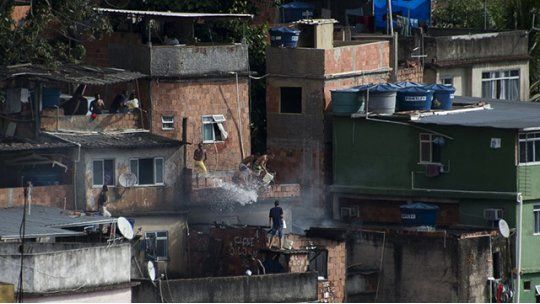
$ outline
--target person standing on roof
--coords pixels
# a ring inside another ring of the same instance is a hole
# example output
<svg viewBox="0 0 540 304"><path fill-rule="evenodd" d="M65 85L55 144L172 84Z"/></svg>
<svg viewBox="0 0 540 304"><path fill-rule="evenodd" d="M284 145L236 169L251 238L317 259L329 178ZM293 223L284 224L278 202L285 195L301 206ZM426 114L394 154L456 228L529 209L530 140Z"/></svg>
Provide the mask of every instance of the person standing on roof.
<svg viewBox="0 0 540 304"><path fill-rule="evenodd" d="M267 245L268 248L272 248L274 241L274 239L277 235L278 239L279 249L283 249L282 245L283 229L283 209L279 206L279 202L277 199L274 203L274 207L270 209L269 216L269 225L271 226L271 230L269 232L270 236Z"/></svg>
<svg viewBox="0 0 540 304"><path fill-rule="evenodd" d="M196 170L197 171L201 173L206 174L208 173L207 169L205 165L205 161L207 160L207 153L203 146L202 142L198 144L198 148L194 151L193 160L194 158L195 162L194 166Z"/></svg>

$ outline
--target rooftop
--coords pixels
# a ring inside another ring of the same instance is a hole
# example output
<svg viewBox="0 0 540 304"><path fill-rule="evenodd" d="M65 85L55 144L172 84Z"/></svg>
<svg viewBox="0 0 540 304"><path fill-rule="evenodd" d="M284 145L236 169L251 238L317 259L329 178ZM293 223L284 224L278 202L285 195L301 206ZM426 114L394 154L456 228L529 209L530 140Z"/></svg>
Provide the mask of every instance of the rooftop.
<svg viewBox="0 0 540 304"><path fill-rule="evenodd" d="M50 237L86 235L80 228L79 231L69 230L66 228L82 227L91 225L111 223L116 222L116 218L112 218L95 215L90 216L78 214L58 208L33 205L29 209L25 221L25 238ZM23 207L8 208L0 209L0 240L13 239L19 239L20 235L19 228L22 220L23 212Z"/></svg>
<svg viewBox="0 0 540 304"><path fill-rule="evenodd" d="M0 79L4 80L23 76L36 79L41 81L45 80L76 84L97 85L104 85L130 81L144 77L145 75L137 72L133 72L115 68L110 68L81 65L67 64L61 65L55 68L34 64L19 64L21 65L5 66L0 67Z"/></svg>
<svg viewBox="0 0 540 304"><path fill-rule="evenodd" d="M123 149L140 148L177 147L182 145L181 141L174 140L145 131L134 131L132 132L121 132L99 133L48 133L62 139L80 144L84 148L94 149L105 148L118 148Z"/></svg>
<svg viewBox="0 0 540 304"><path fill-rule="evenodd" d="M0 152L12 152L34 150L50 149L63 148L69 148L76 147L76 145L65 141L59 138L46 134L42 133L39 137L35 139L27 138L20 138L16 137L12 138L4 138L0 139Z"/></svg>
<svg viewBox="0 0 540 304"><path fill-rule="evenodd" d="M526 131L540 129L540 103L521 101L507 101L481 98L456 96L454 103L473 104L481 102L487 102L489 106L476 111L447 111L442 115L434 115L424 116L420 115L417 119L412 119L415 123L424 124L449 125L455 125L473 127L488 127L504 129L517 129Z"/></svg>
<svg viewBox="0 0 540 304"><path fill-rule="evenodd" d="M98 11L104 13L114 15L139 16L151 18L158 18L165 19L163 18L175 19L179 18L190 19L196 19L200 18L209 19L250 19L254 16L250 14L218 13L196 13L182 12L160 11L147 11L133 10L119 9L101 8L97 8Z"/></svg>

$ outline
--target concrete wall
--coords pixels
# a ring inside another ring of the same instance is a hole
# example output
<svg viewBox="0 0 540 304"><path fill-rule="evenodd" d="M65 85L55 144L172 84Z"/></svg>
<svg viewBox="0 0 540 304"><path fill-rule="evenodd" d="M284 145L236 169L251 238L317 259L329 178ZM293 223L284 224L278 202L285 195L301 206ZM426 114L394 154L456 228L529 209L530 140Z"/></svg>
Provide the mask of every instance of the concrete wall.
<svg viewBox="0 0 540 304"><path fill-rule="evenodd" d="M106 131L132 129L142 129L142 113L110 114L99 114L94 120L90 116L72 115L66 116L62 114L57 116L56 110L49 111L43 111L41 118L41 129L48 131L66 130L89 131Z"/></svg>
<svg viewBox="0 0 540 304"><path fill-rule="evenodd" d="M239 105L237 101L237 90L235 78L228 77L220 79L202 79L173 82L162 80L149 83L149 92L151 103L151 132L171 138L181 140L182 132L182 118L188 118L187 131L187 141L192 144L187 146L187 168L193 168L193 153L197 145L203 138L202 115L224 115L226 120L224 126L228 134L226 141L203 145L207 151L208 159L206 163L207 169L211 171L228 170L236 170L242 158L241 153L241 147L243 147L245 157L251 154L251 147L249 111L249 82L247 78L239 78ZM161 115L174 115L174 130L162 130Z"/></svg>
<svg viewBox="0 0 540 304"><path fill-rule="evenodd" d="M351 295L350 301L402 302L489 302L488 276L492 276L492 263L489 237L481 237L462 238L442 233L429 233L404 234L391 232L386 234L364 231L355 234L355 239L349 243L347 264L359 268L377 270L380 279L378 295L375 301L375 293L371 293ZM382 263L382 272L378 272Z"/></svg>
<svg viewBox="0 0 540 304"><path fill-rule="evenodd" d="M498 60L503 60L506 58L516 58L523 59L528 56L528 34L524 31L511 31L507 32L498 32L467 35L444 36L432 37L426 37L425 42L425 54L427 54L426 62L436 63L440 64L453 61L462 62L474 60L489 60L495 58L501 58Z"/></svg>
<svg viewBox="0 0 540 304"><path fill-rule="evenodd" d="M165 301L178 302L305 302L317 300L317 273L295 273L249 276L171 280L159 283L167 291L162 293ZM132 302L161 302L159 291L149 281L143 281L140 286L134 287Z"/></svg>
<svg viewBox="0 0 540 304"><path fill-rule="evenodd" d="M107 209L114 214L121 214L125 212L137 212L153 210L173 210L179 207L181 203L182 187L181 175L183 163L182 159L183 155L182 148L146 148L129 150L111 149L91 149L83 150L77 170L77 199L80 204L84 202L87 210L97 210L97 202L102 186L92 186L92 161L98 159L115 159L115 178L116 186L109 186ZM159 157L164 158L164 185L135 186L128 188L121 187L118 183L118 177L125 172L130 172L130 159Z"/></svg>
<svg viewBox="0 0 540 304"><path fill-rule="evenodd" d="M36 297L25 295L24 298L24 302L33 303L103 303L131 303L132 296L131 287L123 288L92 292L82 292L73 294L46 296L36 296Z"/></svg>
<svg viewBox="0 0 540 304"><path fill-rule="evenodd" d="M25 253L23 265L25 266L23 285L25 292L32 292L67 291L76 288L97 287L107 285L130 282L131 245L126 243L112 246L89 246L79 245L77 249L72 246L66 247L62 244L44 245L49 247L53 246L51 250L34 253ZM18 289L18 277L20 269L20 255L13 250L11 252L0 254L0 269L0 281L15 284ZM5 243L1 247L8 246L16 250L17 243ZM36 243L26 246L35 246L39 250L40 243Z"/></svg>
<svg viewBox="0 0 540 304"><path fill-rule="evenodd" d="M129 216L129 218L135 220L134 227L134 231L139 231L143 238L146 232L168 232L168 259L157 263L157 270L158 274L164 274L171 278L184 277L188 274L187 245L187 240L188 226L186 217L183 215L167 215L151 215ZM143 274L140 273L136 265L132 265L132 271L133 277L142 278L147 277L145 264L148 263L144 256L144 250L135 250L132 254L136 257L140 267L142 268Z"/></svg>
<svg viewBox="0 0 540 304"><path fill-rule="evenodd" d="M32 204L61 208L71 209L75 209L73 190L73 185L52 185L50 186L35 186L32 190ZM0 188L0 207L4 208L22 206L24 205L24 188L20 187L15 188Z"/></svg>

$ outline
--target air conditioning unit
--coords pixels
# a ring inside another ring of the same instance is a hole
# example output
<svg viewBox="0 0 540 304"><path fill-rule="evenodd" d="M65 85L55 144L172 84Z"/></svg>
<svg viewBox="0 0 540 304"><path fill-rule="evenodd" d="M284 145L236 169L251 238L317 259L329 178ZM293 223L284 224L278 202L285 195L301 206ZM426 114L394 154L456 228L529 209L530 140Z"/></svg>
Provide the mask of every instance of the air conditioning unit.
<svg viewBox="0 0 540 304"><path fill-rule="evenodd" d="M491 221L495 221L499 220L503 218L503 211L502 209L498 209L491 208L487 209L484 209L484 219Z"/></svg>

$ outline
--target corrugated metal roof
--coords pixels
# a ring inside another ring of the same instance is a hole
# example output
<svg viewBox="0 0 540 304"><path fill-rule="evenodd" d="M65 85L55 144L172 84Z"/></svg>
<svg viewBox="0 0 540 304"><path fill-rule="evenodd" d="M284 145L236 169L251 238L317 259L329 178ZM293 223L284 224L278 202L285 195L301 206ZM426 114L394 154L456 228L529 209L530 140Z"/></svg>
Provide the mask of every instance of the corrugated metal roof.
<svg viewBox="0 0 540 304"><path fill-rule="evenodd" d="M220 13L199 13L160 11L147 11L131 10L119 9L101 8L97 8L97 11L109 14L124 15L133 15L137 16L158 17L181 18L194 18L217 19L235 19L239 18L244 19L253 18L253 15L249 14Z"/></svg>
<svg viewBox="0 0 540 304"><path fill-rule="evenodd" d="M30 208L30 214L26 214L25 234L25 238L30 238L56 236L71 236L84 235L84 232L65 229L63 228L78 227L82 227L92 225L110 223L116 222L116 218L112 218L95 215L91 216L71 216L68 211L57 208L38 205L32 205ZM19 230L23 213L23 207L8 208L0 209L0 239L18 239L20 235ZM37 197L33 201L40 201Z"/></svg>
<svg viewBox="0 0 540 304"><path fill-rule="evenodd" d="M44 80L49 80L68 83L94 85L104 85L130 81L144 77L146 76L138 72L133 72L121 69L69 64L60 65L56 67L48 67L43 65L31 64L23 64L21 65L0 67L0 78L4 80L17 77L25 77Z"/></svg>
<svg viewBox="0 0 540 304"><path fill-rule="evenodd" d="M132 132L100 133L51 133L51 134L67 141L79 143L82 147L91 149L98 148L119 148L123 149L130 148L135 148L170 147L175 147L180 146L182 142L145 131L136 131Z"/></svg>
<svg viewBox="0 0 540 304"><path fill-rule="evenodd" d="M6 138L0 139L0 152L10 152L23 151L38 150L47 149L68 148L72 148L76 147L76 145L65 141L56 137L43 133L36 139L24 138Z"/></svg>
<svg viewBox="0 0 540 304"><path fill-rule="evenodd" d="M475 127L488 127L506 129L519 129L523 130L540 128L540 103L521 101L508 101L480 98L456 96L454 103L470 103L487 102L491 107L491 109L457 113L453 113L449 110L446 115L436 115L420 117L414 123L427 124L468 126Z"/></svg>

